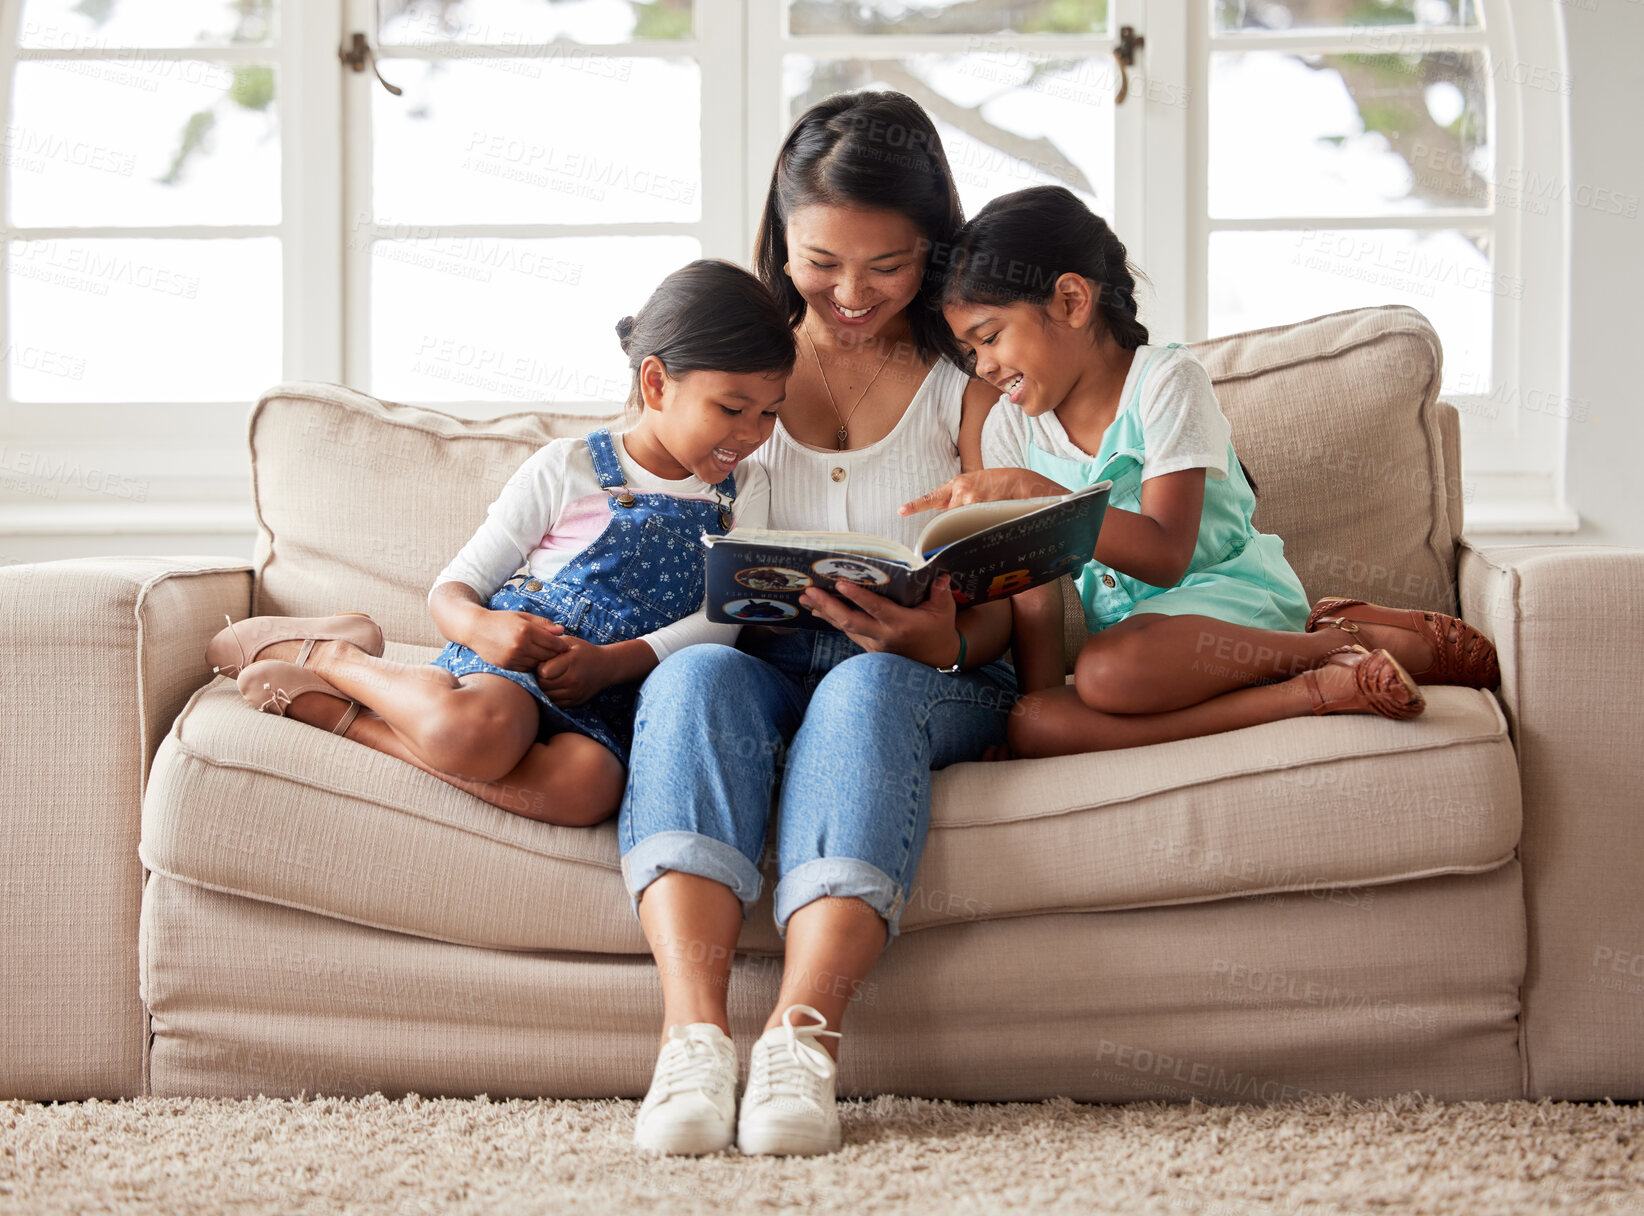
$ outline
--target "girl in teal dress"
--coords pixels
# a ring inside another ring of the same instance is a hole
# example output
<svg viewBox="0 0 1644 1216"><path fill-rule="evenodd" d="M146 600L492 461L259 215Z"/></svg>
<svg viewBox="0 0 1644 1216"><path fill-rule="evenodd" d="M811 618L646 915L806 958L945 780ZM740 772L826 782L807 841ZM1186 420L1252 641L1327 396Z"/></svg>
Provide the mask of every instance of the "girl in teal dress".
<svg viewBox="0 0 1644 1216"><path fill-rule="evenodd" d="M1018 756L1055 755L1194 737L1309 713L1373 713L1392 718L1414 718L1426 705L1415 680L1490 688L1498 679L1489 642L1456 618L1330 598L1310 611L1303 588L1284 557L1282 540L1252 526L1255 492L1230 443L1230 432L1203 366L1179 344L1153 346L1137 316L1134 276L1118 238L1068 190L1038 186L996 199L962 229L947 268L944 313L979 376L1001 390L983 433L984 470L964 473L902 509L905 513L983 500L1043 496L1108 480L1113 486L1097 548L1075 579L1091 635L1079 652L1071 684L1064 684L1059 599L1051 587L1016 596L1013 647L1024 697L1011 723L1010 748Z"/></svg>

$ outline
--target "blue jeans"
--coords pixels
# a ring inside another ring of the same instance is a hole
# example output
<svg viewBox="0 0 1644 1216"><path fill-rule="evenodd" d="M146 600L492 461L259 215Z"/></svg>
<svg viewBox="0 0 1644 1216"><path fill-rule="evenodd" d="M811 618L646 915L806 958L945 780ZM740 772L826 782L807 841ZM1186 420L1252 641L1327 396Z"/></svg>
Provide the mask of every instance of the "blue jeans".
<svg viewBox="0 0 1644 1216"><path fill-rule="evenodd" d="M758 898L772 790L781 769L777 819L778 884L774 898L777 927L784 934L791 913L822 896L859 897L884 918L893 937L922 853L928 825L932 769L979 758L986 747L1003 741L1017 689L1011 668L1002 662L953 676L901 656L866 652L840 633L748 629L739 648L708 644L685 647L660 664L641 688L619 830L623 873L636 907L644 887L670 870L723 882L748 909Z"/></svg>

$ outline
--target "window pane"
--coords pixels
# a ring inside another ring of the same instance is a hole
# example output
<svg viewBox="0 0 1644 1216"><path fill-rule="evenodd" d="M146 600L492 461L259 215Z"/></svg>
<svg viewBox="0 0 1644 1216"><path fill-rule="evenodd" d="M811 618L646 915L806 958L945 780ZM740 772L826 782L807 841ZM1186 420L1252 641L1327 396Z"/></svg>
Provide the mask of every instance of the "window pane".
<svg viewBox="0 0 1644 1216"><path fill-rule="evenodd" d="M1323 314L1372 305L1405 304L1417 308L1431 321L1443 341L1445 386L1465 385L1468 392L1487 392L1492 379L1491 346L1493 305L1497 297L1522 298L1523 282L1494 274L1486 235L1456 231L1420 232L1407 230L1217 232L1210 237L1209 332L1218 335L1298 321Z"/></svg>
<svg viewBox="0 0 1644 1216"><path fill-rule="evenodd" d="M1412 25L1430 27L1475 28L1484 24L1478 0L1210 0L1216 31L1314 29Z"/></svg>
<svg viewBox="0 0 1644 1216"><path fill-rule="evenodd" d="M538 0L381 0L379 45L405 45L450 42L490 45L536 45L561 39L588 44L611 44L637 39L687 39L694 34L693 0L558 0L554 4Z"/></svg>
<svg viewBox="0 0 1644 1216"><path fill-rule="evenodd" d="M276 223L280 216L280 159L274 68L260 65L222 65L193 60L67 60L20 62L15 66L14 105L5 148L12 221L21 226Z"/></svg>
<svg viewBox="0 0 1644 1216"><path fill-rule="evenodd" d="M11 397L24 402L250 400L282 377L281 254L279 241L272 237L234 240L128 239L13 241L8 244Z"/></svg>
<svg viewBox="0 0 1644 1216"><path fill-rule="evenodd" d="M789 29L793 35L862 34L964 34L1043 33L1086 34L1107 32L1108 0L860 0L789 0Z"/></svg>
<svg viewBox="0 0 1644 1216"><path fill-rule="evenodd" d="M1243 52L1212 55L1210 95L1210 200L1212 214L1220 216L1389 214L1489 205L1493 162L1488 119L1488 71L1482 53L1443 52L1420 55L1296 55L1279 52Z"/></svg>
<svg viewBox="0 0 1644 1216"><path fill-rule="evenodd" d="M925 107L935 122L967 216L1000 194L1043 183L1066 185L1097 210L1111 209L1113 197L1113 99L1115 84L1110 62L1102 59L1052 60L1013 52L949 56L920 55L897 60L824 59L789 55L785 62L785 86L791 118L830 94L846 89L889 88L908 94Z"/></svg>
<svg viewBox="0 0 1644 1216"><path fill-rule="evenodd" d="M636 312L663 276L701 255L699 241L684 237L593 237L556 239L457 238L379 241L371 249L371 392L394 399L426 401L479 400L517 403L626 400L630 375L613 326L622 317Z"/></svg>
<svg viewBox="0 0 1644 1216"><path fill-rule="evenodd" d="M276 0L93 0L26 0L18 43L21 47L50 49L175 47L270 43L275 32Z"/></svg>
<svg viewBox="0 0 1644 1216"><path fill-rule="evenodd" d="M384 75L406 90L402 98L373 89L375 199L378 216L413 223L563 223L692 222L700 217L701 166L700 69L692 60L574 57L494 60L384 61Z"/></svg>

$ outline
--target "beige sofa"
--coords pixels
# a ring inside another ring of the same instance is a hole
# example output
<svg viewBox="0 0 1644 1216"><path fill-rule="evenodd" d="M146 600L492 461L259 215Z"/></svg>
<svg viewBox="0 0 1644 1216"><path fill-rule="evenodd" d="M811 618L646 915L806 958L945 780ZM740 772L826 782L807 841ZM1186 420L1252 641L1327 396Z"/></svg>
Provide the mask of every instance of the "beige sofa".
<svg viewBox="0 0 1644 1216"><path fill-rule="evenodd" d="M1259 524L1280 534L1308 591L1462 612L1500 647L1501 693L1435 687L1420 721L1312 717L1213 738L1084 757L953 767L936 776L930 840L896 940L857 997L844 1053L843 1090L966 1099L1276 1099L1316 1090L1370 1096L1415 1089L1448 1098L1644 1096L1644 823L1639 796L1644 552L1562 546L1482 552L1457 544L1468 484L1458 467L1456 413L1438 402L1440 347L1417 312L1368 309L1199 345L1261 493ZM615 829L564 830L510 815L385 756L248 708L202 658L224 615L368 610L386 627L392 657L429 656L438 640L423 604L429 580L471 532L500 483L540 442L586 423L542 413L472 423L318 384L283 384L257 404L249 424L261 542L255 565L196 559L109 559L1 569L0 867L2 1096L341 1094L641 1095L654 1059L660 989L619 875ZM745 927L731 998L734 1030L745 1051L775 994L780 968L767 899Z"/></svg>

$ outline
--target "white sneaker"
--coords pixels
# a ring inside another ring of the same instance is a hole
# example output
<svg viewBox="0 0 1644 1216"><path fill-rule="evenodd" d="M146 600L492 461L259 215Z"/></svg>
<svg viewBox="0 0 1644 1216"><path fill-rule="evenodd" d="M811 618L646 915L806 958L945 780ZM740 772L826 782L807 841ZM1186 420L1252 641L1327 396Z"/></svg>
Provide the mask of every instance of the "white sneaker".
<svg viewBox="0 0 1644 1216"><path fill-rule="evenodd" d="M664 1154L691 1155L719 1152L729 1147L734 1138L738 1063L733 1043L719 1027L709 1022L670 1027L658 1058L651 1086L636 1118L635 1143L643 1149Z"/></svg>
<svg viewBox="0 0 1644 1216"><path fill-rule="evenodd" d="M842 1142L835 1097L836 1063L817 1041L821 1036L841 1037L839 1032L827 1030L825 1017L807 1005L793 1005L784 1012L782 1025L766 1031L752 1049L748 1086L743 1096L737 1142L744 1154L813 1155L836 1151ZM816 1019L815 1024L795 1026L791 1019L798 1012Z"/></svg>

